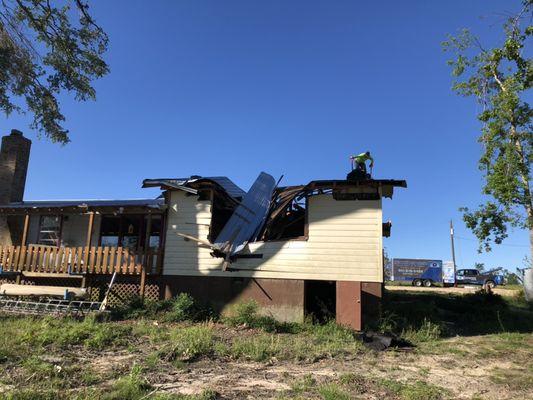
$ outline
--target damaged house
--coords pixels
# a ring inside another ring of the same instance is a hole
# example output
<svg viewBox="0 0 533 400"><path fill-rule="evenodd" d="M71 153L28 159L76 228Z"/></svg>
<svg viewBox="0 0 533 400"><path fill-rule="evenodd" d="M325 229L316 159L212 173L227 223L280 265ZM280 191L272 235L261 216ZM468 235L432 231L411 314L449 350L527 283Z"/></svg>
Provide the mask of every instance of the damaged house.
<svg viewBox="0 0 533 400"><path fill-rule="evenodd" d="M279 187L270 175L262 172L247 193L226 177L198 177L171 179L145 179L142 186L161 188L161 196L155 199L129 200L23 201L23 193L31 143L16 130L3 138L0 156L0 281L21 284L85 287L90 298L102 298L111 273L117 272L117 281L113 288L113 301L125 301L128 297L139 295L153 300L172 297L184 291L220 310L240 301L254 299L260 304L263 312L285 321L302 321L308 313L324 319L334 316L338 322L358 330L378 312L383 282L383 236L390 235L390 223L383 223L382 198L391 198L395 187L406 187L406 181L390 180L317 180L299 186Z"/></svg>

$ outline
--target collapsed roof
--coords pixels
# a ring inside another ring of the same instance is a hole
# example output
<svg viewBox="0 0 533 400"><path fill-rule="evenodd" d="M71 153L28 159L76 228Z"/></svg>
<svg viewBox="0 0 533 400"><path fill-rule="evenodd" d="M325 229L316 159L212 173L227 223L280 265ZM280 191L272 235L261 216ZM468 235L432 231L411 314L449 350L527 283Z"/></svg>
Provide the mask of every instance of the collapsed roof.
<svg viewBox="0 0 533 400"><path fill-rule="evenodd" d="M385 197L392 198L394 187L407 187L406 180L380 180L370 179L368 180L320 180L312 181L305 185L279 187L273 194L268 215L258 238L265 240L279 239L289 236L298 236L293 233L299 231L297 227L305 223L305 205L303 201L308 197L313 195L331 193L336 200L375 200ZM352 193L354 188L372 189L357 193Z"/></svg>
<svg viewBox="0 0 533 400"><path fill-rule="evenodd" d="M231 180L227 177L223 176L213 177L203 177L194 175L188 178L171 178L149 179L143 180L142 188L155 187L160 187L166 189L176 189L195 194L198 192L197 188L203 183L210 183L217 186L230 196L236 199L242 198L247 193Z"/></svg>
<svg viewBox="0 0 533 400"><path fill-rule="evenodd" d="M407 187L406 180L322 180L312 181L305 185L283 187L275 188L275 182L273 177L263 172L259 176L247 194L227 178L223 177L213 178L192 177L187 179L148 179L143 182L143 187L159 186L166 189L176 189L195 194L201 194L200 190L210 188L200 185L206 183L224 192L225 196L236 199L234 206L226 205L229 214L220 220L214 235L213 226L217 213L213 212L209 241L184 234L177 233L187 240L194 240L203 245L208 245L213 251L211 255L224 258L223 269L227 268L229 263L235 260L248 242L260 240L273 240L294 237L298 237L298 233L305 228L306 204L302 204L302 200L313 195L329 193L337 200L376 200L385 197L392 197L394 187ZM390 225L386 226L390 232ZM216 207L215 201L212 207Z"/></svg>

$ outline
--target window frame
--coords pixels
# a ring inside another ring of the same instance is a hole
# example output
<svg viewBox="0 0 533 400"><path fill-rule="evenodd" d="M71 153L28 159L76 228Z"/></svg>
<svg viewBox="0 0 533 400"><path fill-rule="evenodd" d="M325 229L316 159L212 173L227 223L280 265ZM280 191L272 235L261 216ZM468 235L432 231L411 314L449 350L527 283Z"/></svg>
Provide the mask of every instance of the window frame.
<svg viewBox="0 0 533 400"><path fill-rule="evenodd" d="M39 221L37 233L37 244L40 245L46 246L46 245L54 247L61 247L62 243L63 225L63 217L65 217L61 214L42 214L40 215L39 216ZM41 235L43 220L43 219L47 217L57 217L59 220L59 227L57 235L58 237L57 241L57 245L55 246L49 244L41 243Z"/></svg>

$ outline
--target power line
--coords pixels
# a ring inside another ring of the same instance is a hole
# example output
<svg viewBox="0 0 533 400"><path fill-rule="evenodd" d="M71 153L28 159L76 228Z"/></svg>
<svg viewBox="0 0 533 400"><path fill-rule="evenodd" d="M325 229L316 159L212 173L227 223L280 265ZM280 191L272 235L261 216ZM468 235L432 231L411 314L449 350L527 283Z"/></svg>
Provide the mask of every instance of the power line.
<svg viewBox="0 0 533 400"><path fill-rule="evenodd" d="M527 245L513 244L505 243L500 243L499 246L519 247L530 247ZM478 240L474 239L466 238L455 235L455 239L456 238L463 240L478 242Z"/></svg>

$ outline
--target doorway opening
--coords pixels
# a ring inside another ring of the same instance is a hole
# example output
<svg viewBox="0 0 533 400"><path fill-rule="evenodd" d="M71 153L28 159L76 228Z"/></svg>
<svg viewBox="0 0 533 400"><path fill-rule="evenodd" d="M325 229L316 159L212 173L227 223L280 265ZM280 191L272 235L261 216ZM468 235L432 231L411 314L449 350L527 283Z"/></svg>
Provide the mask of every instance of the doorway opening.
<svg viewBox="0 0 533 400"><path fill-rule="evenodd" d="M306 280L304 284L305 302L305 312L306 318L310 318L314 321L321 323L325 323L335 319L336 311L336 281L330 281Z"/></svg>

